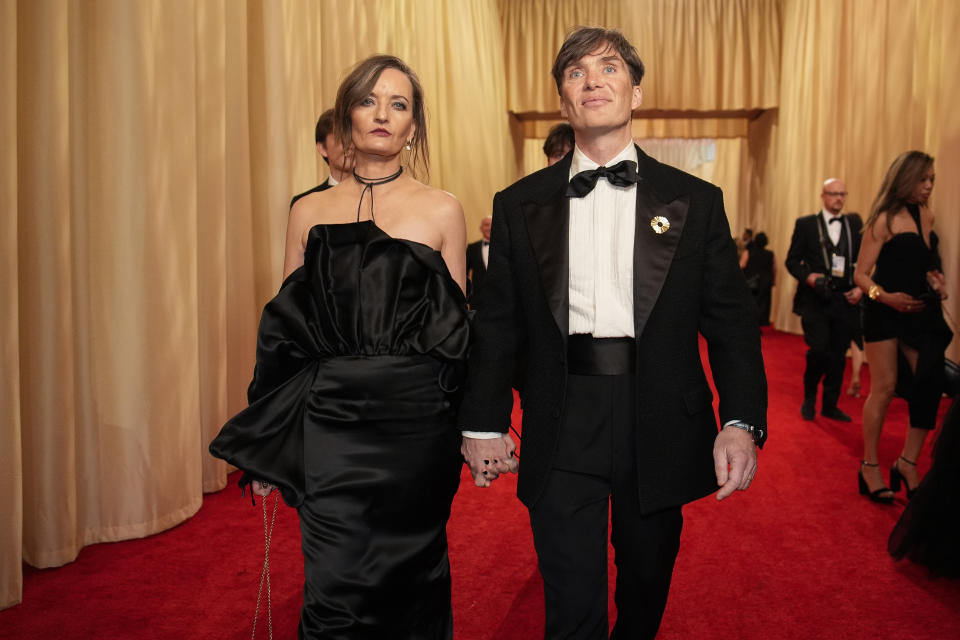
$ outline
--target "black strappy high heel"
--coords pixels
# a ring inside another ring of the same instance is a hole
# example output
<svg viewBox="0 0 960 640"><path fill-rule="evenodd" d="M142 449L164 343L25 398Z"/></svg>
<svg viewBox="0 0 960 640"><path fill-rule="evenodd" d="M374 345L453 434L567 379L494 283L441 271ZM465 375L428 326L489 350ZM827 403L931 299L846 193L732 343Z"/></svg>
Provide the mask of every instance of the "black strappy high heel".
<svg viewBox="0 0 960 640"><path fill-rule="evenodd" d="M862 465L860 470L858 470L858 477L859 493L866 496L872 501L884 504L892 504L894 499L894 495L880 495L886 492L891 492L891 488L884 486L871 492L863 474L862 466L874 467L878 467L880 463L870 463L866 461L862 461Z"/></svg>
<svg viewBox="0 0 960 640"><path fill-rule="evenodd" d="M916 490L916 487L912 488L909 485L905 477L899 470L897 461L902 460L912 466L916 467L916 462L907 459L902 455L892 464L890 472L890 489L895 493L899 492L901 484L902 483L906 490L906 495L909 501Z"/></svg>

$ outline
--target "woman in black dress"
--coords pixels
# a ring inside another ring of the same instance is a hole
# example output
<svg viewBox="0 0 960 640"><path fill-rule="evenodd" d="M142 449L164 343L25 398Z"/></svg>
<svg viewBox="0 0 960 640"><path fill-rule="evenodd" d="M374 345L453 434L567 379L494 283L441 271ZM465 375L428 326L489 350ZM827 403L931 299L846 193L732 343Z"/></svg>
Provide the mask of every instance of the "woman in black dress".
<svg viewBox="0 0 960 640"><path fill-rule="evenodd" d="M759 232L747 246L740 258L741 267L758 309L758 317L760 326L766 326L770 325L771 293L775 280L775 260L773 252L767 249L768 239L764 232Z"/></svg>
<svg viewBox="0 0 960 640"><path fill-rule="evenodd" d="M245 471L255 493L264 496L275 486L300 517L306 576L299 632L300 638L452 638L450 578L445 527L462 466L455 404L468 344L468 316L463 292L465 281L465 228L461 206L454 196L417 181L401 163L427 166L427 148L423 93L415 74L398 58L377 55L359 63L339 88L335 106L335 133L355 156L354 176L329 189L302 197L291 210L287 234L283 286L265 308L259 329L256 371L249 391L250 406L227 423L211 446L211 452Z"/></svg>
<svg viewBox="0 0 960 640"><path fill-rule="evenodd" d="M960 502L960 396L956 396L943 421L942 427L932 453L933 463L892 531L888 541L888 551L896 560L906 557L929 568L933 577L943 576L960 579L960 511L957 507Z"/></svg>
<svg viewBox="0 0 960 640"><path fill-rule="evenodd" d="M858 478L861 493L876 501L890 503L902 484L909 498L919 483L916 461L928 433L934 426L943 386L944 352L952 336L943 318L941 304L945 294L936 234L933 230L934 215L928 204L934 181L933 158L923 152L911 151L900 155L889 168L865 226L855 273L855 282L868 296L864 317L865 348L871 376L870 392L863 409L864 455ZM909 365L911 381L905 393L909 407L909 426L901 455L893 462L890 473L890 489L885 486L879 469L878 444L887 408L897 386L899 353Z"/></svg>

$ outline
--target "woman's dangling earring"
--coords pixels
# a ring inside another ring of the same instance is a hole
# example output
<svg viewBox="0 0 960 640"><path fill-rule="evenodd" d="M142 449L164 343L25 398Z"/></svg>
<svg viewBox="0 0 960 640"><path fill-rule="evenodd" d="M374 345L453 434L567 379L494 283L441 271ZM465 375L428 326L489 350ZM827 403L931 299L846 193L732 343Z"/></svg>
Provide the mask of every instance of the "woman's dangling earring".
<svg viewBox="0 0 960 640"><path fill-rule="evenodd" d="M406 151L410 151L411 149L411 142L409 141L406 142L405 149Z"/></svg>

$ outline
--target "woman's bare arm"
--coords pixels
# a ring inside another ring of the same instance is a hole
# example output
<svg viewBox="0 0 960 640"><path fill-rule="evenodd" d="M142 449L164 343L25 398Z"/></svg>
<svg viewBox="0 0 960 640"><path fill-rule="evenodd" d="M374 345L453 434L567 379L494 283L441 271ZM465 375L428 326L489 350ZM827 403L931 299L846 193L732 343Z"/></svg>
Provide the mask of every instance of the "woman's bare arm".
<svg viewBox="0 0 960 640"><path fill-rule="evenodd" d="M886 218L887 214L881 213L871 226L865 228L862 238L854 275L854 282L866 295L874 284L871 275L882 247L888 238L889 234L887 230Z"/></svg>
<svg viewBox="0 0 960 640"><path fill-rule="evenodd" d="M304 250L303 239L309 215L307 204L302 197L294 205L289 214L286 236L283 272L283 280L304 263Z"/></svg>
<svg viewBox="0 0 960 640"><path fill-rule="evenodd" d="M462 206L458 200L450 194L443 193L443 197L446 201L441 209L439 220L442 241L440 252L452 277L464 292L466 291L466 228Z"/></svg>

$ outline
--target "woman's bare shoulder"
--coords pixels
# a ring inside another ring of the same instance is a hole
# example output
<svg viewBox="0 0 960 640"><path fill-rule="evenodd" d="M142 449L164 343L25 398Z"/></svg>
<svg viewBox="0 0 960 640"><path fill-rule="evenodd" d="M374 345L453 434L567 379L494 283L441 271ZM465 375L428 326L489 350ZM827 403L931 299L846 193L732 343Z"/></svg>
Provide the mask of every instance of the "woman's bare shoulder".
<svg viewBox="0 0 960 640"><path fill-rule="evenodd" d="M869 233L872 238L881 242L885 242L890 236L888 221L890 217L887 212L880 211L872 221L869 221L865 228L865 233Z"/></svg>
<svg viewBox="0 0 960 640"><path fill-rule="evenodd" d="M419 209L433 218L449 219L463 216L463 208L457 197L451 193L422 183L417 183L415 198Z"/></svg>
<svg viewBox="0 0 960 640"><path fill-rule="evenodd" d="M291 210L291 213L299 207L301 210L319 212L330 209L331 204L344 197L344 188L341 183L328 189L311 193L298 199Z"/></svg>
<svg viewBox="0 0 960 640"><path fill-rule="evenodd" d="M290 224L296 224L300 227L310 227L316 224L346 222L351 215L348 204L349 197L341 183L329 189L309 194L297 200L290 211Z"/></svg>

